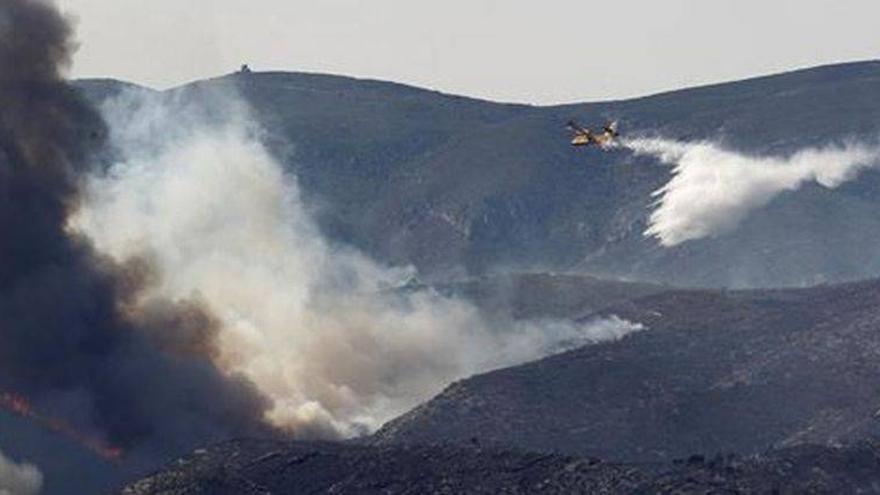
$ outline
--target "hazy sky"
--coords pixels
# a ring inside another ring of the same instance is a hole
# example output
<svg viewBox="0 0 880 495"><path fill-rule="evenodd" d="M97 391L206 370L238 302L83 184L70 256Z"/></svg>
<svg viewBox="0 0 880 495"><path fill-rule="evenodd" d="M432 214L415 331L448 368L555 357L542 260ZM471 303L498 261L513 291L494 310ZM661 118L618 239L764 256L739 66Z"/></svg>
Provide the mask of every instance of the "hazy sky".
<svg viewBox="0 0 880 495"><path fill-rule="evenodd" d="M286 70L324 72L399 81L449 92L507 101L550 103L619 98L833 62L880 58L880 0L580 0L58 0L63 10L77 16L81 46L75 61L74 76L110 76L161 88L232 71L246 61L256 70Z"/></svg>

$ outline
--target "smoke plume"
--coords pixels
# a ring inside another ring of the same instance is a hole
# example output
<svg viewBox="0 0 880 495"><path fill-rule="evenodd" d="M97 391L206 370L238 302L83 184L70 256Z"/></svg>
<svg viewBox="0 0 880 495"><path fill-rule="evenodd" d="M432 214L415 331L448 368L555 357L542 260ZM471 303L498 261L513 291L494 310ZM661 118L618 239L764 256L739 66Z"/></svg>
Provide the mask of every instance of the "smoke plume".
<svg viewBox="0 0 880 495"><path fill-rule="evenodd" d="M98 249L122 265L131 259L149 259L156 268L156 283L141 294L135 308L149 307L153 299L200 301L219 321L215 362L228 373L238 373L250 379L271 401L266 420L299 436L351 436L369 431L439 391L451 381L478 372L537 358L566 346L618 338L641 327L617 320L580 325L559 321L534 322L490 321L471 304L427 290L415 291L395 290L414 275L410 269L384 267L350 248L330 244L321 235L299 193L295 177L285 173L261 142L261 131L231 90L217 95L180 94L157 99L132 92L108 103L103 110L123 159L89 182L89 195L70 227L93 240Z"/></svg>
<svg viewBox="0 0 880 495"><path fill-rule="evenodd" d="M724 149L710 142L690 143L671 141L663 139L636 139L627 141L625 145L636 153L652 155L674 166L672 179L654 194L657 200L645 235L655 237L665 246L670 247L684 242L722 234L734 229L752 212L766 205L781 192L795 190L810 182L815 182L827 188L834 188L854 178L864 169L877 165L880 158L880 147L854 143L805 149L786 156L749 156Z"/></svg>
<svg viewBox="0 0 880 495"><path fill-rule="evenodd" d="M213 319L196 300L151 300L151 306L134 310L131 304L153 281L153 269L148 260L132 259L121 265L95 252L88 240L65 229L69 218L81 205L81 190L85 177L106 158L106 126L98 113L85 103L61 77L71 55L71 29L51 3L35 0L0 0L0 237L0 392L28 397L34 407L86 437L134 451L135 455L163 457L198 443L233 435L264 432L260 416L267 403L248 381L219 371L211 359L208 341L215 331Z"/></svg>
<svg viewBox="0 0 880 495"><path fill-rule="evenodd" d="M621 337L642 327L615 319L583 325L559 321L489 321L473 305L428 291L397 290L413 275L411 270L384 267L353 250L328 243L318 231L292 177L285 174L266 149L246 107L228 94L199 96L188 106L185 91L157 99L139 95L123 96L96 112L62 78L73 45L70 27L51 4L38 0L0 0L0 238L0 389L6 409L116 460L148 466L196 445L241 436L279 435L283 430L299 436L350 436L371 430L462 376L538 357L571 346ZM63 492L59 482L47 472L46 489Z"/></svg>
<svg viewBox="0 0 880 495"><path fill-rule="evenodd" d="M25 463L17 463L9 459L0 450L0 495L37 495L41 490L43 483L43 476L39 469L33 465Z"/></svg>

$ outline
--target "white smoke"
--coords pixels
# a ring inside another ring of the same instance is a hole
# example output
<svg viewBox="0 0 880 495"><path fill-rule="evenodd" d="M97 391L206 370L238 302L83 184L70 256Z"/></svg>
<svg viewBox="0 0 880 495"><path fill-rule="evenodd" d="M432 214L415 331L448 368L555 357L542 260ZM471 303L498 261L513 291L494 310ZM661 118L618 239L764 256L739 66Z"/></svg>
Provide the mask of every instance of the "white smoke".
<svg viewBox="0 0 880 495"><path fill-rule="evenodd" d="M43 476L40 470L36 466L25 463L17 463L9 459L0 450L0 495L35 495L41 492L43 481Z"/></svg>
<svg viewBox="0 0 880 495"><path fill-rule="evenodd" d="M645 235L655 237L665 246L670 247L684 242L722 234L733 230L752 212L766 205L781 192L795 190L812 181L828 188L834 188L854 178L865 168L876 166L880 157L880 148L859 144L831 145L803 150L787 156L750 156L723 149L717 145L709 142L688 143L657 139L633 139L623 144L637 153L656 156L663 162L674 165L673 178L654 194L658 198Z"/></svg>
<svg viewBox="0 0 880 495"><path fill-rule="evenodd" d="M121 262L140 255L155 262L160 279L141 304L149 305L149 298L198 299L221 320L218 363L229 373L240 373L252 380L273 402L267 420L298 434L351 436L368 431L432 395L453 380L482 371L534 359L568 346L619 338L642 327L616 319L586 324L567 322L490 322L471 304L427 290L413 292L393 291L413 276L412 270L385 268L353 249L331 245L321 236L301 198L295 178L286 174L263 145L243 106L227 99L220 105L224 123L175 109L182 102L150 103L142 96L128 95L108 104L103 110L124 158L89 183L87 199L70 226L91 238L98 249Z"/></svg>

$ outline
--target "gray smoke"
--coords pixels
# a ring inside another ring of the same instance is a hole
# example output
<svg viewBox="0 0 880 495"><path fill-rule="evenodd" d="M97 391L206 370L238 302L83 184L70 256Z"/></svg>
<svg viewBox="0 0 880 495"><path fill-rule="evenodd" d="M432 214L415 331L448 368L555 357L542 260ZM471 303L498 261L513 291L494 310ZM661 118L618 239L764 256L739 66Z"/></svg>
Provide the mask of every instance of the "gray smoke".
<svg viewBox="0 0 880 495"><path fill-rule="evenodd" d="M87 239L68 230L68 220L81 204L81 190L85 177L107 159L105 121L61 78L74 46L69 25L50 2L34 0L0 0L0 241L0 392L21 395L42 415L56 420L77 437L120 447L135 458L156 460L201 443L237 435L266 433L261 414L268 403L247 380L220 372L212 360L215 320L196 299L164 300L155 297L149 306L135 308L131 303L156 280L150 260L133 258L121 265L96 252Z"/></svg>
<svg viewBox="0 0 880 495"><path fill-rule="evenodd" d="M641 327L617 319L577 325L566 321L497 321L486 317L470 303L438 294L431 290L395 291L415 274L412 269L383 266L351 248L331 244L321 235L301 197L295 176L287 174L262 144L260 130L232 89L218 94L188 98L181 93L156 99L144 94L128 94L109 102L103 110L123 158L90 181L88 198L71 225L119 263L142 256L154 261L158 283L140 296L140 306L153 299L198 299L219 321L217 364L228 373L247 376L272 402L265 419L299 436L350 436L368 432L434 394L452 381L475 373L534 359L570 346L618 338Z"/></svg>
<svg viewBox="0 0 880 495"><path fill-rule="evenodd" d="M411 292L396 289L413 275L412 269L384 267L352 249L330 244L321 236L299 194L295 179L285 173L262 144L261 132L235 97L225 94L181 110L174 94L161 104L138 96L115 100L99 113L88 105L61 77L73 48L70 26L50 3L36 0L0 0L0 233L0 393L21 396L73 440L122 448L125 463L149 466L195 446L235 437L292 434L303 436L351 436L371 430L462 376L532 359L571 346L621 337L642 327L618 320L589 323L490 321L469 303L427 290ZM63 493L63 481L47 472L46 490Z"/></svg>

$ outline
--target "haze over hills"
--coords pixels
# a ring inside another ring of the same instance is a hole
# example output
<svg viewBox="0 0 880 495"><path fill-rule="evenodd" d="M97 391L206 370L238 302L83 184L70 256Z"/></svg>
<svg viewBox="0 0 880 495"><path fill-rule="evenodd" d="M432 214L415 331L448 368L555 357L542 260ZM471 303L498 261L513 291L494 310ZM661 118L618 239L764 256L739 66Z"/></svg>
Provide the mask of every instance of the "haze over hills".
<svg viewBox="0 0 880 495"><path fill-rule="evenodd" d="M879 198L880 172L865 169L858 178L833 190L812 182L783 193L746 219L733 231L667 248L644 236L654 200L651 194L670 179L671 167L621 148L606 153L569 147L562 125L572 117L594 126L608 118L618 119L625 134L713 142L742 153L784 155L806 148L848 141L876 142L880 133L880 62L866 62L824 67L738 82L679 91L626 101L547 107L500 104L432 92L397 84L312 74L286 73L235 74L164 93L184 100L201 98L211 91L232 86L252 105L276 152L297 177L316 210L321 228L337 241L353 244L389 264L414 264L425 279L438 280L512 270L561 270L688 286L772 287L852 280L880 274L880 263L871 251L880 239ZM87 94L98 100L116 90L113 82L80 81Z"/></svg>

